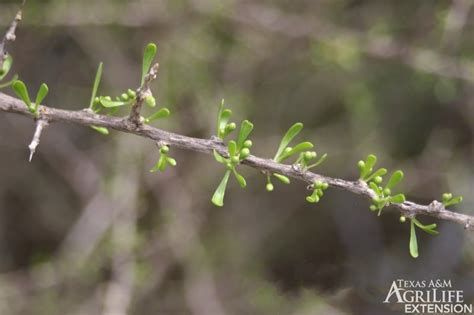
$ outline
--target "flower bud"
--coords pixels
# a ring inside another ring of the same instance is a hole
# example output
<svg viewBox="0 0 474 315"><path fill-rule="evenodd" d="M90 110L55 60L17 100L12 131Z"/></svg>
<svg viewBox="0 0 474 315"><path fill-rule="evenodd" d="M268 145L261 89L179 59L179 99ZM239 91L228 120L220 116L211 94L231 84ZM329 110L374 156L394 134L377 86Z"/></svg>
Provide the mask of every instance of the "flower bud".
<svg viewBox="0 0 474 315"><path fill-rule="evenodd" d="M442 195L442 199L443 201L447 201L451 199L452 199L452 194L450 193L445 193Z"/></svg>
<svg viewBox="0 0 474 315"><path fill-rule="evenodd" d="M169 151L169 147L165 145L160 148L160 153L165 154L167 154Z"/></svg>
<svg viewBox="0 0 474 315"><path fill-rule="evenodd" d="M232 123L227 124L225 128L226 131L229 132L230 132L236 129L236 124L232 122Z"/></svg>
<svg viewBox="0 0 474 315"><path fill-rule="evenodd" d="M247 158L250 154L250 150L247 148L243 148L240 152L240 159L242 160Z"/></svg>
<svg viewBox="0 0 474 315"><path fill-rule="evenodd" d="M155 98L151 95L149 95L145 97L145 101L146 105L150 107L154 107L156 106L156 102Z"/></svg>
<svg viewBox="0 0 474 315"><path fill-rule="evenodd" d="M136 92L130 89L128 89L127 93L130 98L134 99L136 96Z"/></svg>

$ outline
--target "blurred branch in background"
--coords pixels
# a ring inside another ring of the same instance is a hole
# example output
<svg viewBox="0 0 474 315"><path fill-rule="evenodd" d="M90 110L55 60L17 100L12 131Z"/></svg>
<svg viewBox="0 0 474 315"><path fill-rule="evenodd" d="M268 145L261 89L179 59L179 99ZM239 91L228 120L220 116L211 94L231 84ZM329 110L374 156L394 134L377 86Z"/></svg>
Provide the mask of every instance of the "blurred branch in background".
<svg viewBox="0 0 474 315"><path fill-rule="evenodd" d="M128 166L134 164L140 154L138 150L141 147L131 142L131 139L126 139L122 138L117 144L116 160L114 174L111 179L111 183L113 205L111 235L111 249L112 253L111 262L111 277L105 289L104 298L104 306L103 315L124 315L128 314L133 294L135 279L135 254L137 242L137 214L140 210L140 204L138 203L139 189L139 169Z"/></svg>
<svg viewBox="0 0 474 315"><path fill-rule="evenodd" d="M465 80L474 84L474 62L468 59L455 59L447 55L443 55L431 49L422 48L411 46L398 42L390 37L373 34L367 35L366 32L346 29L331 23L320 16L306 16L284 13L274 7L268 6L244 4L246 5L237 5L236 11L240 14L227 14L226 17L234 21L295 38L309 38L335 45L341 45L340 49L357 49L372 57L387 59L393 58L415 69L443 77ZM205 3L198 0L193 0L198 11L205 13L215 13L213 7L198 4ZM344 46L344 42L355 46L352 48Z"/></svg>
<svg viewBox="0 0 474 315"><path fill-rule="evenodd" d="M394 39L389 35L379 35L342 27L330 22L325 18L319 15L292 14L283 12L275 6L256 4L245 1L237 1L231 10L220 10L213 1L197 0L189 0L190 4L196 12L210 16L221 15L232 21L294 38L309 38L335 45L342 45L346 42L356 46L354 48L372 57L384 59L397 59L402 63L415 69L447 78L465 80L474 84L474 62L466 58L457 58L437 52L436 50L408 45ZM63 3L59 5L54 2L50 4L51 8L45 10L47 17L36 20L35 25L54 26L95 25L121 25L131 27L150 27L168 22L163 13L163 7L160 3L146 0L141 0L128 3L105 6L99 2L91 2L86 8L89 14L84 14L85 7L78 3ZM468 16L471 6L470 1L455 0L448 15L443 40L444 45L451 46L455 45ZM143 9L149 7L148 11Z"/></svg>

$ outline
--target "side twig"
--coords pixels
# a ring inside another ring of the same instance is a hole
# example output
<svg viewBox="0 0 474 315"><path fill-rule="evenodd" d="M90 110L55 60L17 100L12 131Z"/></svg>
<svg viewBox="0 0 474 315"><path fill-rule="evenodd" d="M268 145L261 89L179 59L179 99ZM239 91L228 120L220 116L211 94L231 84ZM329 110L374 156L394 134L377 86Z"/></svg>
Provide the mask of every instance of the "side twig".
<svg viewBox="0 0 474 315"><path fill-rule="evenodd" d="M40 138L43 131L48 125L48 121L44 119L41 118L36 121L36 127L33 138L31 142L28 147L29 147L30 152L29 159L30 163L32 159L37 147L38 146L40 142Z"/></svg>
<svg viewBox="0 0 474 315"><path fill-rule="evenodd" d="M148 96L153 96L150 87L152 81L156 79L159 66L156 62L150 69L148 73L145 77L143 84L137 90L137 96L136 101L133 105L130 112L129 119L133 124L138 125L142 123L140 113L143 104Z"/></svg>
<svg viewBox="0 0 474 315"><path fill-rule="evenodd" d="M4 60L8 57L8 53L6 49L6 43L9 41L13 42L16 38L15 32L19 22L22 18L22 8L25 2L24 0L22 6L11 23L2 40L0 43L0 69L2 68Z"/></svg>
<svg viewBox="0 0 474 315"><path fill-rule="evenodd" d="M41 118L51 123L56 122L66 122L86 126L99 126L137 135L155 141L162 141L176 148L212 154L214 149L223 155L228 155L227 151L223 143L212 139L200 139L169 132L144 124L138 125L130 124L128 118L121 118L94 114L87 110L75 111L57 109L40 105ZM282 164L271 160L251 155L241 163L261 171L269 171L273 173L279 173L311 184L318 180L328 183L330 186L372 199L375 193L362 181L349 181L322 175L296 168L291 165ZM474 216L449 211L441 204L434 201L428 206L407 201L401 204L391 204L390 206L397 209L405 216L425 215L462 224L467 230L474 230ZM29 117L33 117L21 100L0 93L0 111L14 113Z"/></svg>

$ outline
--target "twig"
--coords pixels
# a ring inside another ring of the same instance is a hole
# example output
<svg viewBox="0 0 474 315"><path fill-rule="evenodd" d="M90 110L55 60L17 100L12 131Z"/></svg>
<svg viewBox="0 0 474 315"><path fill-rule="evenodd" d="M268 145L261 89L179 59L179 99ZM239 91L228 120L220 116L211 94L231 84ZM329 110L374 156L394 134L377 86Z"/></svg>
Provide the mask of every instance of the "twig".
<svg viewBox="0 0 474 315"><path fill-rule="evenodd" d="M41 118L51 122L65 122L88 126L92 125L109 128L119 131L133 134L156 141L163 141L173 147L212 154L213 149L226 156L228 152L221 142L210 139L199 139L169 132L146 125L137 126L129 123L129 117L121 118L94 114L87 110L76 111L64 110L41 106ZM374 192L363 181L350 181L321 175L295 168L291 165L277 163L272 160L260 158L252 155L245 159L242 163L258 170L283 174L306 182L311 184L318 180L326 182L332 187L339 188L370 199L374 196ZM474 216L449 211L443 206L423 205L408 201L401 204L391 204L390 206L397 209L405 215L426 215L462 224L466 229L474 230ZM0 93L0 111L19 114L29 117L33 117L21 100Z"/></svg>
<svg viewBox="0 0 474 315"><path fill-rule="evenodd" d="M136 125L141 124L141 118L140 113L142 106L145 101L146 97L152 96L150 88L151 82L156 79L159 66L156 62L150 69L143 82L142 86L137 89L137 97L135 102L132 106L131 111L129 116L129 120Z"/></svg>
<svg viewBox="0 0 474 315"><path fill-rule="evenodd" d="M28 147L29 147L30 152L29 161L31 162L36 149L40 142L40 138L43 130L48 126L48 121L44 119L41 118L36 121L36 126L34 134L31 142Z"/></svg>
<svg viewBox="0 0 474 315"><path fill-rule="evenodd" d="M2 68L4 60L8 57L8 53L5 46L8 41L9 41L13 42L16 38L15 34L17 26L19 22L22 18L22 8L25 3L25 1L23 1L22 6L11 23L2 40L0 43L0 68Z"/></svg>

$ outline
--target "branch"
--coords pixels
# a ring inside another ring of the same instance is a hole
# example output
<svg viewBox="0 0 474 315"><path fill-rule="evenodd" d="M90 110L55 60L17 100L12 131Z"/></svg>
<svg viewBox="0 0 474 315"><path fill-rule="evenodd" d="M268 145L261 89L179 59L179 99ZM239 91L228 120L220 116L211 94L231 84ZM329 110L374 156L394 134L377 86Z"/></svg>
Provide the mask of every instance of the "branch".
<svg viewBox="0 0 474 315"><path fill-rule="evenodd" d="M133 134L156 141L164 142L176 148L212 154L213 150L227 156L227 150L221 141L214 139L199 139L169 132L143 124L130 124L128 117L121 118L94 114L87 110L74 111L57 109L40 105L41 118L51 123L56 122L63 122L72 123L84 126L97 126L109 128L122 132ZM282 164L271 160L251 155L241 163L258 170L282 174L312 184L316 181L322 181L333 187L341 189L371 199L375 196L373 191L362 181L350 181L321 175L299 169L291 165ZM474 230L474 217L465 214L457 213L448 210L439 202L435 200L430 205L423 205L408 201L401 204L390 204L390 206L397 209L405 216L425 215L462 224L468 230ZM21 100L0 93L0 111L14 113L33 118L31 114Z"/></svg>
<svg viewBox="0 0 474 315"><path fill-rule="evenodd" d="M129 120L133 123L137 125L141 123L140 114L141 109L143 104L148 96L152 96L150 88L151 82L156 79L159 66L156 62L150 69L148 73L145 77L142 86L137 89L137 96L136 100L131 109L130 115L129 116Z"/></svg>
<svg viewBox="0 0 474 315"><path fill-rule="evenodd" d="M48 121L44 119L41 118L36 121L36 127L33 138L29 146L28 145L30 152L29 161L31 162L36 149L40 142L40 138L43 131L48 125Z"/></svg>
<svg viewBox="0 0 474 315"><path fill-rule="evenodd" d="M13 42L16 38L15 34L17 26L19 22L22 18L22 9L20 9L11 23L2 40L0 43L0 69L2 68L4 60L8 57L8 53L5 47L7 42L9 41ZM23 1L22 6L22 8L25 2L26 1Z"/></svg>

